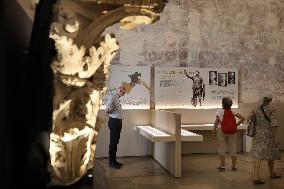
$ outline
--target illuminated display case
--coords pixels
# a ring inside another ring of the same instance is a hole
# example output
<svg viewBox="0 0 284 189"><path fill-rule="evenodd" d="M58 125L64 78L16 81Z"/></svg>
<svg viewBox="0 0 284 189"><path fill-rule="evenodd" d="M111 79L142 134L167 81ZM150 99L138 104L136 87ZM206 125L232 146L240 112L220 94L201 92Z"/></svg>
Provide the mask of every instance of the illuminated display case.
<svg viewBox="0 0 284 189"><path fill-rule="evenodd" d="M148 139L153 142L169 142L174 141L176 140L176 136L168 134L167 132L161 130L154 127L147 125L149 126L137 126L139 133ZM184 141L203 141L203 136L183 129L181 129L181 140Z"/></svg>

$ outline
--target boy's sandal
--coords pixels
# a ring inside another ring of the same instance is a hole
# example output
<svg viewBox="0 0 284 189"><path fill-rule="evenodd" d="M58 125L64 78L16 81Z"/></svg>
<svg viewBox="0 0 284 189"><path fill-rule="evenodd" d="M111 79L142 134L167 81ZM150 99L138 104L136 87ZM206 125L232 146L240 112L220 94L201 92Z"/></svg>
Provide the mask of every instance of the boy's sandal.
<svg viewBox="0 0 284 189"><path fill-rule="evenodd" d="M282 178L281 177L281 176L282 175L275 173L271 176L269 177L272 179Z"/></svg>
<svg viewBox="0 0 284 189"><path fill-rule="evenodd" d="M265 182L259 179L255 180L253 180L254 184L258 185L259 184L265 184Z"/></svg>
<svg viewBox="0 0 284 189"><path fill-rule="evenodd" d="M225 171L225 167L218 166L220 167L216 168L219 170L217 171Z"/></svg>
<svg viewBox="0 0 284 189"><path fill-rule="evenodd" d="M232 167L232 171L236 171L238 169L236 167Z"/></svg>

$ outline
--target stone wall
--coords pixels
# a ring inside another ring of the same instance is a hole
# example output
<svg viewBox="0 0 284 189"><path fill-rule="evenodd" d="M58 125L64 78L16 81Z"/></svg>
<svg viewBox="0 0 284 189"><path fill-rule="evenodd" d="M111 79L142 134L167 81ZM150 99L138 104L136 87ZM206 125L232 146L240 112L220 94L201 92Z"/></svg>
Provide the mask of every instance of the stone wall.
<svg viewBox="0 0 284 189"><path fill-rule="evenodd" d="M239 103L253 103L257 101L260 94L265 91L269 91L276 95L275 102L284 103L284 0L245 0L241 1L237 0L170 0L161 15L161 20L155 24L150 26L145 25L133 30L127 31L120 30L118 25L114 25L106 31L115 33L121 49L111 64L130 65L173 66L231 68L238 68L239 72Z"/></svg>

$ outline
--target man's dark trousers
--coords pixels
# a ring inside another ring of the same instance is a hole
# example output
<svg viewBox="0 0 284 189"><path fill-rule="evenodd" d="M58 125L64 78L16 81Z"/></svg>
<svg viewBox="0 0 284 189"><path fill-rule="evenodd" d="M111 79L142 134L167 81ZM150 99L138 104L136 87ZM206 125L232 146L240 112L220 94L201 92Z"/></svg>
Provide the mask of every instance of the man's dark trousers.
<svg viewBox="0 0 284 189"><path fill-rule="evenodd" d="M117 161L116 160L117 144L119 143L121 128L122 130L122 121L121 119L113 118L109 117L108 126L110 130L110 136L109 153L109 163L113 163Z"/></svg>

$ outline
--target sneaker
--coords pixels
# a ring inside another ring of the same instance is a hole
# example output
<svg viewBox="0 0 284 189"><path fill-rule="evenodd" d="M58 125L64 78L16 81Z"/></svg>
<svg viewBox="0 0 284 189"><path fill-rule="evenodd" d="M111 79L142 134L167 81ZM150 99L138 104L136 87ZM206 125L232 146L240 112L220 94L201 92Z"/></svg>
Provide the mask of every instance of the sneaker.
<svg viewBox="0 0 284 189"><path fill-rule="evenodd" d="M120 166L124 166L122 165L124 164L117 161L115 161L115 165L116 164Z"/></svg>
<svg viewBox="0 0 284 189"><path fill-rule="evenodd" d="M225 167L222 167L220 166L216 169L219 171L225 171Z"/></svg>
<svg viewBox="0 0 284 189"><path fill-rule="evenodd" d="M253 180L253 183L256 185L265 184L265 182L259 179L255 179L257 180Z"/></svg>
<svg viewBox="0 0 284 189"><path fill-rule="evenodd" d="M272 179L276 179L281 178L281 175L278 173L273 173L273 175L269 177Z"/></svg>
<svg viewBox="0 0 284 189"><path fill-rule="evenodd" d="M121 167L121 166L114 162L110 163L109 162L109 167L116 169L120 169Z"/></svg>

